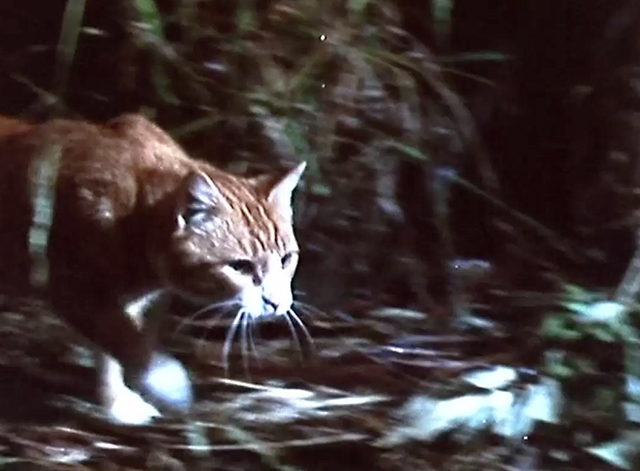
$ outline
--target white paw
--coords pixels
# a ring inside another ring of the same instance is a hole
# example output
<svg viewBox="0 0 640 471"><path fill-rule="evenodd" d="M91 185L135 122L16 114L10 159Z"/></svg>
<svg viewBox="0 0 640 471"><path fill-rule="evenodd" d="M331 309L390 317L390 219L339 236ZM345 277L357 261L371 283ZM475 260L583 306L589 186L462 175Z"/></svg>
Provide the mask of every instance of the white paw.
<svg viewBox="0 0 640 471"><path fill-rule="evenodd" d="M161 408L165 406L175 411L180 411L185 412L190 408L193 401L192 385L187 372L180 362L173 358L164 354L156 353L153 357L150 365L147 370L139 379L138 385L141 391L153 399L155 404L157 400Z"/></svg>
<svg viewBox="0 0 640 471"><path fill-rule="evenodd" d="M144 400L140 395L125 387L119 390L112 403L108 411L110 419L120 424L135 425L145 425L149 423L156 417L161 416L160 412L153 406Z"/></svg>

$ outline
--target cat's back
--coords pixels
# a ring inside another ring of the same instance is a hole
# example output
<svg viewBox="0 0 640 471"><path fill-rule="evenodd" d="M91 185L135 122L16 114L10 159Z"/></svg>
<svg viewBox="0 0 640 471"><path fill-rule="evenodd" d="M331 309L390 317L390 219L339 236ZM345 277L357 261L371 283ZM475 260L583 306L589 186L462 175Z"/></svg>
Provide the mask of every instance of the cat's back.
<svg viewBox="0 0 640 471"><path fill-rule="evenodd" d="M32 128L33 125L31 123L21 120L17 118L8 117L0 115L0 140L4 137L23 132Z"/></svg>
<svg viewBox="0 0 640 471"><path fill-rule="evenodd" d="M103 171L130 171L148 166L166 165L175 163L183 166L188 159L180 147L161 129L142 115L134 114L124 114L103 124L98 124L82 120L55 119L39 123L33 123L10 117L0 116L0 154L5 162L31 160L50 150L58 148L62 150L61 171L72 170L97 171L99 166Z"/></svg>
<svg viewBox="0 0 640 471"><path fill-rule="evenodd" d="M141 115L125 114L101 125L79 120L56 119L36 124L0 116L0 256L3 261L2 266L11 272L22 271L20 267L25 267L28 259L28 236L33 217L34 183L42 164L58 162L55 181L51 183L55 189L53 231L79 249L87 238L83 232L90 226L103 228L107 231L116 226L118 219L132 212L139 203L142 187L154 187L157 199L167 190L155 176L159 174L177 178L186 172L192 163L176 143L154 124Z"/></svg>

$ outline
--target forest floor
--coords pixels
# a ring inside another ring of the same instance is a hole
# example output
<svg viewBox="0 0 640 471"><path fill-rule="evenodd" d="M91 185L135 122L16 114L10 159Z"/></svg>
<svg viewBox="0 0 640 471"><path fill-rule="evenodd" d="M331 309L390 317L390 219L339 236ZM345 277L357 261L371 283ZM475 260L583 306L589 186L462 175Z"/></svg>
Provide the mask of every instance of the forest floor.
<svg viewBox="0 0 640 471"><path fill-rule="evenodd" d="M193 378L196 396L192 422L166 417L149 426L120 426L111 424L95 404L95 371L83 343L43 307L34 304L0 313L0 470L140 469L207 470L283 469L290 470L454 470L496 469L531 470L612 469L608 465L570 447L563 436L555 436L522 416L521 399L537 385L537 375L514 364L517 341L497 332L436 333L430 330L427 314L403 309L382 308L352 316L315 313L302 317L313 338L312 344L299 332L295 338L282 320L267 321L255 334L256 355L237 346L231 354L229 374L225 375L222 351L229 318L212 327L173 317L167 328L167 348L188 366Z"/></svg>

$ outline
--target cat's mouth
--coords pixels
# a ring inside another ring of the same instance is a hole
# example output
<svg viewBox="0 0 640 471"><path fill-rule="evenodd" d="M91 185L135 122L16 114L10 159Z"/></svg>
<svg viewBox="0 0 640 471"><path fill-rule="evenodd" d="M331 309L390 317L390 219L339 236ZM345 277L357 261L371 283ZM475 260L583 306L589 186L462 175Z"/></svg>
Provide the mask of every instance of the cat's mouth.
<svg viewBox="0 0 640 471"><path fill-rule="evenodd" d="M248 311L239 308L230 324L225 337L223 349L223 360L225 375L229 376L229 368L231 352L236 338L238 337L242 362L245 373L249 372L249 357L253 356L256 360L260 360L254 336L255 330L258 323L264 316L254 316ZM285 321L297 350L302 354L304 343L313 350L315 348L312 336L299 315L290 307L281 316ZM270 315L272 317L276 315L273 311Z"/></svg>
<svg viewBox="0 0 640 471"><path fill-rule="evenodd" d="M255 291L239 293L224 300L207 301L191 293L181 293L181 297L186 297L192 305L196 307L186 323L191 323L210 326L219 325L223 322L228 325L224 341L222 354L225 373L228 376L231 353L234 345L238 339L244 371L248 372L249 356L259 359L256 341L256 330L259 323L263 320L277 317L285 322L297 350L302 353L305 345L313 350L314 343L310 333L298 313L294 310L292 301L281 304L276 304L263 295L257 286Z"/></svg>

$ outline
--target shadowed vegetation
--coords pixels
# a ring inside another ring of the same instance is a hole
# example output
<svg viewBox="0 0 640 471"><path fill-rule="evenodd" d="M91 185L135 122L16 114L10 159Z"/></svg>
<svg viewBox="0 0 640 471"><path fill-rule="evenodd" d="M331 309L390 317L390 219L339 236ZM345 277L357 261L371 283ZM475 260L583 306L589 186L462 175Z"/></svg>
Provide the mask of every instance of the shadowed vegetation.
<svg viewBox="0 0 640 471"><path fill-rule="evenodd" d="M638 202L638 90L640 9L634 1L571 2L487 0L248 0L226 1L148 0L60 0L46 3L9 0L0 3L0 106L3 113L38 120L60 115L101 121L124 111L144 112L170 133L193 155L235 172L251 174L304 160L309 164L295 200L295 217L301 249L295 308L313 336L314 346L290 325L273 320L254 327L256 356L243 363L248 347L233 349L227 378L222 353L231 318L200 315L176 305L165 335L166 345L192 370L196 391L195 423L206 438L190 436L192 426L170 418L140 429L109 426L94 406L93 369L81 341L35 300L13 303L0 316L0 375L4 376L0 406L0 467L39 469L400 469L637 469L639 461L640 319L633 304L638 288L633 266L618 288L634 248ZM34 249L46 239L35 229ZM37 224L46 225L46 209Z"/></svg>

